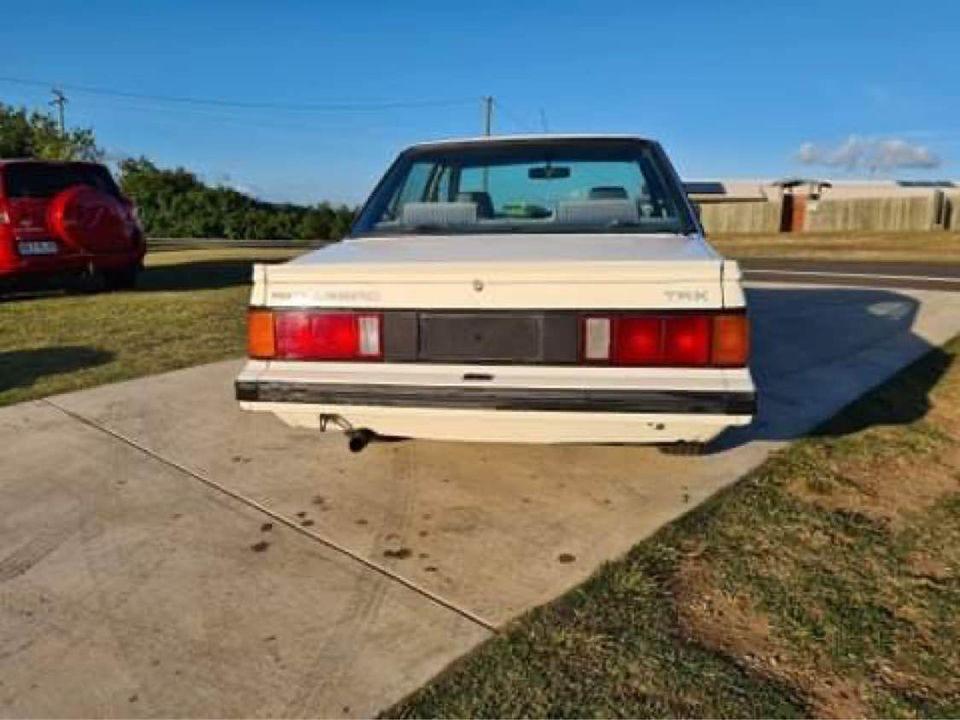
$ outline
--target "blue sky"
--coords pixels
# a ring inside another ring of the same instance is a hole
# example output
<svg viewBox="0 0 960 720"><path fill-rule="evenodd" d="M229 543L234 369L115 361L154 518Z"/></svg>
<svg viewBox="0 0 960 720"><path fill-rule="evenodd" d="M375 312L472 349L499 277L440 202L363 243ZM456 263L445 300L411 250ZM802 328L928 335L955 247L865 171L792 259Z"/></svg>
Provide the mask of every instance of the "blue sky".
<svg viewBox="0 0 960 720"><path fill-rule="evenodd" d="M0 31L0 76L156 95L220 99L244 103L305 104L444 101L442 106L351 111L247 109L102 96L68 89L68 123L92 126L111 155L144 154L163 165L185 165L209 180L249 189L267 199L360 201L399 148L422 139L476 134L481 127L481 96L497 98L496 132L539 131L542 109L552 132L629 132L660 138L685 178L766 177L798 173L845 177L960 177L960 2L941 3L928 12L900 0L641 2L529 2L494 0L476 3L368 2L64 2L52 1L7 6ZM50 95L42 88L0 80L0 101L44 106Z"/></svg>

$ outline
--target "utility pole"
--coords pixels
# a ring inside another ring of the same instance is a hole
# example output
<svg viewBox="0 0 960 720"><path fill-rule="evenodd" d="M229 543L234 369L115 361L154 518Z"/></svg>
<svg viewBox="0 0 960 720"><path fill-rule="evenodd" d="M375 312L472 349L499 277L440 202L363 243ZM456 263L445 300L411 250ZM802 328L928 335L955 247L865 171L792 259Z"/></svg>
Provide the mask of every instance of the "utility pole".
<svg viewBox="0 0 960 720"><path fill-rule="evenodd" d="M542 108L540 108L540 116L542 128L542 133L549 133L546 111Z"/></svg>
<svg viewBox="0 0 960 720"><path fill-rule="evenodd" d="M484 136L490 136L492 131L493 108L494 98L491 96L486 96L483 98L484 104Z"/></svg>
<svg viewBox="0 0 960 720"><path fill-rule="evenodd" d="M68 101L66 97L62 91L54 87L51 91L55 98L48 104L58 107L59 123L59 128L61 137L65 137L65 105Z"/></svg>
<svg viewBox="0 0 960 720"><path fill-rule="evenodd" d="M491 136L492 128L493 104L494 100L493 96L486 96L483 98L484 106L484 136ZM482 186L483 192L488 192L489 188L489 167L484 165L482 175Z"/></svg>

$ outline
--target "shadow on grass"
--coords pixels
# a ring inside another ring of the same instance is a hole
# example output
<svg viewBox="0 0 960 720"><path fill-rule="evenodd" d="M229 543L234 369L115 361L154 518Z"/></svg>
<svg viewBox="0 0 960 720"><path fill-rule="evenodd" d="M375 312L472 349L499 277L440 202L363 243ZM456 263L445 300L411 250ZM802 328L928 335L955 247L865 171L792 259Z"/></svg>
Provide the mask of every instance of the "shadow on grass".
<svg viewBox="0 0 960 720"><path fill-rule="evenodd" d="M222 260L209 260L148 267L141 272L135 289L142 291L189 291L209 289L218 289L250 284L252 280L252 265L263 260L257 259L226 259Z"/></svg>
<svg viewBox="0 0 960 720"><path fill-rule="evenodd" d="M114 353L85 346L65 346L0 352L0 392L16 388L31 387L39 378L73 372L105 364L114 358Z"/></svg>
<svg viewBox="0 0 960 720"><path fill-rule="evenodd" d="M907 425L923 418L931 410L930 392L956 361L956 357L940 348L934 348L921 358L903 369L889 381L867 392L856 402L837 415L820 425L809 434L815 437L833 437L853 434L874 426L889 425Z"/></svg>
<svg viewBox="0 0 960 720"><path fill-rule="evenodd" d="M146 267L139 274L134 291L190 291L227 288L252 284L252 266L256 263L275 263L286 259L273 256L193 261ZM57 276L30 278L0 286L0 302L24 301L49 297L62 296L66 293L89 293L103 290L95 282L82 275Z"/></svg>

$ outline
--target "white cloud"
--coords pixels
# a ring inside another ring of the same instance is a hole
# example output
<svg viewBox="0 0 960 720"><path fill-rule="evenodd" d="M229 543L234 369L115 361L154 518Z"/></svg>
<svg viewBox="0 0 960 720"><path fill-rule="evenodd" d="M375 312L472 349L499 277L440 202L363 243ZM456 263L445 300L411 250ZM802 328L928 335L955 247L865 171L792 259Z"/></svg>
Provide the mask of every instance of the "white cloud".
<svg viewBox="0 0 960 720"><path fill-rule="evenodd" d="M941 158L926 146L910 142L901 138L871 138L852 135L839 145L832 147L823 146L810 142L803 143L795 154L795 158L802 164L844 168L848 170L865 170L873 172L907 168L918 169L930 169L939 167L942 163Z"/></svg>

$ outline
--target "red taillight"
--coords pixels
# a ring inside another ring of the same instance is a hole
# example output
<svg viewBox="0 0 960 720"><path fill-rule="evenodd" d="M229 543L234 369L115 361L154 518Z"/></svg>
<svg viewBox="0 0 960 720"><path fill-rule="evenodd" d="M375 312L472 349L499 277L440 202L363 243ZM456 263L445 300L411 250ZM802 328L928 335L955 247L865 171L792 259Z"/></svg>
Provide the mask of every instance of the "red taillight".
<svg viewBox="0 0 960 720"><path fill-rule="evenodd" d="M665 362L672 364L696 366L709 364L711 349L711 317L696 315L683 315L664 319L664 352Z"/></svg>
<svg viewBox="0 0 960 720"><path fill-rule="evenodd" d="M345 312L275 311L273 324L276 359L315 360L382 360L381 318L380 314L364 314Z"/></svg>
<svg viewBox="0 0 960 720"><path fill-rule="evenodd" d="M635 316L637 317L613 317L612 350L613 363L620 365L658 365L664 363L663 318Z"/></svg>
<svg viewBox="0 0 960 720"><path fill-rule="evenodd" d="M746 366L749 351L748 324L744 313L690 314L666 315L626 315L584 316L581 323L581 360L586 363L600 363L618 366L729 367Z"/></svg>

